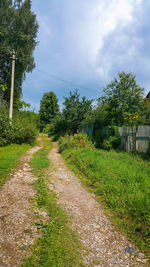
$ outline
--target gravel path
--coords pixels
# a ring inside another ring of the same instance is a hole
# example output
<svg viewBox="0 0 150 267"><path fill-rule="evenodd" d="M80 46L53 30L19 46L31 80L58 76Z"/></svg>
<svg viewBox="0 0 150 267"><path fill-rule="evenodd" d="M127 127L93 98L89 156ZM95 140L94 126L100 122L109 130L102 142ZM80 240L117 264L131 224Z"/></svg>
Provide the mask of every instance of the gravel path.
<svg viewBox="0 0 150 267"><path fill-rule="evenodd" d="M5 267L3 266L12 267L20 266L24 257L28 255L28 250L24 249L32 243L39 234L36 227L30 223L34 221L34 214L36 211L33 212L32 207L32 203L30 203L29 198L35 197L36 192L32 184L35 179L31 173L30 167L27 162L29 162L33 154L38 151L41 147L34 147L27 152L24 157L21 158L20 165L17 169L13 170L13 171L8 180L2 188L0 192L0 267Z"/></svg>
<svg viewBox="0 0 150 267"><path fill-rule="evenodd" d="M117 232L114 227L104 213L102 208L98 202L95 199L93 194L88 192L82 187L81 183L77 177L67 168L63 160L60 156L58 152L57 145L55 144L49 155L49 158L51 162L51 170L50 177L52 184L50 184L50 189L56 193L58 200L59 205L63 207L71 219L71 225L73 229L77 231L80 239L83 245L86 249L83 250L83 259L85 263L85 266L110 266L114 267L141 266L148 266L146 259L144 254L136 250L136 252L132 253L127 252L129 246L133 248L128 250L134 250L133 245L128 241L126 237Z"/></svg>

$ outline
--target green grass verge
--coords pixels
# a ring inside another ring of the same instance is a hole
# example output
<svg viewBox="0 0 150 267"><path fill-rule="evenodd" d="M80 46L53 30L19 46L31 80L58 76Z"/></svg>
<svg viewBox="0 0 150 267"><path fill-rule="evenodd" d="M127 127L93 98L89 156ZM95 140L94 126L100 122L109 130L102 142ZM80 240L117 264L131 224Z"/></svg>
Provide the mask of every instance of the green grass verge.
<svg viewBox="0 0 150 267"><path fill-rule="evenodd" d="M63 152L62 154L73 171L78 174L82 181L92 189L96 194L107 209L111 210L111 214L113 215L113 221L123 230L128 234L129 239L133 241L144 251L149 254L150 248L150 162L142 159L140 156L130 154L123 152L118 153L114 151L109 152L102 150L96 150L92 151L82 148L80 149L69 149Z"/></svg>
<svg viewBox="0 0 150 267"><path fill-rule="evenodd" d="M49 181L46 174L46 170L49 166L49 161L47 158L48 153L53 145L43 136L43 148L38 151L34 156L31 162L31 166L33 170L34 175L38 178L35 183L37 191L36 202L36 206L41 209L46 210L49 216L49 222L44 222L41 224L42 232L42 236L36 240L34 244L31 248L32 252L31 256L25 260L24 266L29 267L33 266L37 267L40 266L44 267L55 266L59 267L76 266L83 266L81 258L81 246L75 233L70 229L68 225L69 221L65 213L57 204L55 195L49 190L48 185Z"/></svg>
<svg viewBox="0 0 150 267"><path fill-rule="evenodd" d="M26 144L20 145L13 144L5 147L0 147L0 185L4 184L5 180L7 176L13 167L14 168L16 166L21 155L29 149L31 147L28 145L24 145Z"/></svg>

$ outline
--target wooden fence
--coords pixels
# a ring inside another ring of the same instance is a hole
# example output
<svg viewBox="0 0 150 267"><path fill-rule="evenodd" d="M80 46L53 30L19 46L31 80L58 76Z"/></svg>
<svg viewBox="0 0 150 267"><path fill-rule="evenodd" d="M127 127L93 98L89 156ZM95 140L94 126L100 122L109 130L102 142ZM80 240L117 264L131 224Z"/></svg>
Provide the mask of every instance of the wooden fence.
<svg viewBox="0 0 150 267"><path fill-rule="evenodd" d="M147 152L148 148L150 148L150 126L139 126L137 127L119 127L119 134L121 138L121 145L126 151L130 152L137 151L145 153Z"/></svg>

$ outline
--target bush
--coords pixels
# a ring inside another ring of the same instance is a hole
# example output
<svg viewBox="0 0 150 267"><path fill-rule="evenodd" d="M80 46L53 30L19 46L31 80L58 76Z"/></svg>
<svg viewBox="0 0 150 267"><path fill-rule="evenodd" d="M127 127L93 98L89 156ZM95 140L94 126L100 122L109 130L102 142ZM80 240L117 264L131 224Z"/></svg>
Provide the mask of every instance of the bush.
<svg viewBox="0 0 150 267"><path fill-rule="evenodd" d="M33 127L19 128L19 130L16 126L14 133L14 138L13 143L19 144L26 143L31 145L34 144L36 137L36 133L35 129L31 128Z"/></svg>
<svg viewBox="0 0 150 267"><path fill-rule="evenodd" d="M10 144L10 142L8 138L7 139L8 133L10 130L10 124L8 116L5 110L4 110L0 112L0 146L5 146L9 144Z"/></svg>
<svg viewBox="0 0 150 267"><path fill-rule="evenodd" d="M95 143L95 146L98 148L107 149L105 150L118 149L120 146L120 139L118 131L118 127L116 126L109 126L107 127L102 127L101 129L97 129L94 133L93 139Z"/></svg>
<svg viewBox="0 0 150 267"><path fill-rule="evenodd" d="M6 146L13 143L18 144L26 143L32 145L35 141L37 132L36 125L34 120L31 120L31 117L26 115L24 112L19 112L15 117L11 124L8 116L8 112L6 111L2 113L0 113L0 146Z"/></svg>
<svg viewBox="0 0 150 267"><path fill-rule="evenodd" d="M66 121L62 115L60 115L53 119L53 121L49 124L47 124L43 130L44 133L48 134L48 136L52 138L53 141L57 141L60 137L64 137L67 133L67 125Z"/></svg>
<svg viewBox="0 0 150 267"><path fill-rule="evenodd" d="M94 149L94 146L90 140L90 138L85 134L80 134L82 133L78 134L77 134L73 136L69 136L63 137L60 138L58 143L59 147L59 151L60 153L65 150L69 148L80 147L84 147L90 149Z"/></svg>
<svg viewBox="0 0 150 267"><path fill-rule="evenodd" d="M48 136L50 136L54 134L54 127L55 127L53 123L49 123L51 124L47 124L43 130L43 133L48 134Z"/></svg>

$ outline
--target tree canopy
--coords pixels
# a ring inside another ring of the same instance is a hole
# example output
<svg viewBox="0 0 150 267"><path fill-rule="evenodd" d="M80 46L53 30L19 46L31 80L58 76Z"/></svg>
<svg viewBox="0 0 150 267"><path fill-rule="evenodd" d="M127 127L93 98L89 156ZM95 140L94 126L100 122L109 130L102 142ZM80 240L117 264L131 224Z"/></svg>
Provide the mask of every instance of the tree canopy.
<svg viewBox="0 0 150 267"><path fill-rule="evenodd" d="M127 121L135 119L139 120L139 114L142 110L143 102L144 88L140 87L137 83L134 75L131 73L120 72L117 77L115 77L113 81L107 85L105 89L104 90L104 95L103 97L99 99L100 104L105 104L105 108L107 117L107 121L109 121L109 124L120 126L126 124L126 120Z"/></svg>
<svg viewBox="0 0 150 267"><path fill-rule="evenodd" d="M35 66L33 55L33 52L37 43L36 38L37 34L38 26L36 19L36 15L31 11L31 0L14 0L16 1L8 0L1 0L0 3L0 83L5 84L7 89L3 93L3 97L8 103L10 95L11 71L11 53L13 49L15 50L17 59L16 61L15 76L15 85L14 102L16 103L20 98L22 91L22 83L25 78L27 72L32 71Z"/></svg>
<svg viewBox="0 0 150 267"><path fill-rule="evenodd" d="M55 117L59 114L59 109L58 100L54 92L50 91L52 92L46 93L44 94L40 104L40 108L39 115L40 119L41 131L43 130L46 125L51 123Z"/></svg>
<svg viewBox="0 0 150 267"><path fill-rule="evenodd" d="M73 133L72 134L76 133L79 128L80 125L83 120L90 111L92 111L92 100L88 100L84 95L80 101L80 95L79 95L77 90L76 90L72 93L71 91L69 97L64 97L65 100L63 104L64 105L63 114L67 124L68 125L69 133Z"/></svg>

